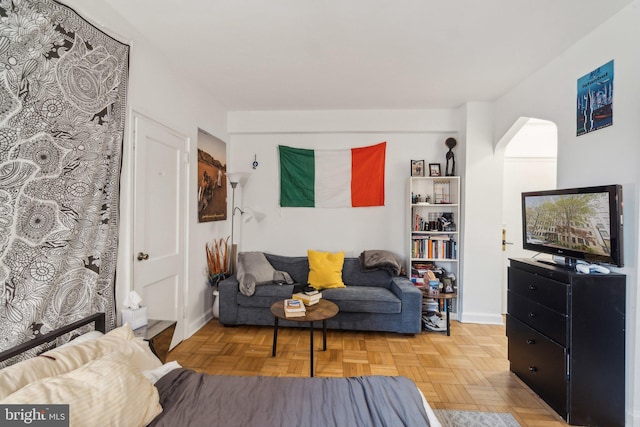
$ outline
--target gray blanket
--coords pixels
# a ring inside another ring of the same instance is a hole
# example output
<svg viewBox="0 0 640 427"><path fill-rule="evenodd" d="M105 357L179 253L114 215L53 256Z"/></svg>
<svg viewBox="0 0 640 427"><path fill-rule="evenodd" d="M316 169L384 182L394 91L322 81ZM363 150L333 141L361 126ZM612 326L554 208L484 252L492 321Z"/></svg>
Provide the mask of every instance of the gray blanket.
<svg viewBox="0 0 640 427"><path fill-rule="evenodd" d="M221 376L204 374L184 369L177 369L167 374L157 382L163 412L152 422L151 426L160 427L188 426L192 427L217 425L226 427L241 426L245 427L298 426L320 427L339 426L429 426L427 415L415 383L404 377L371 376L347 378L306 378Z"/></svg>
<svg viewBox="0 0 640 427"><path fill-rule="evenodd" d="M403 270L402 260L392 252L385 250L364 250L359 257L363 270L383 269L396 276L400 275Z"/></svg>

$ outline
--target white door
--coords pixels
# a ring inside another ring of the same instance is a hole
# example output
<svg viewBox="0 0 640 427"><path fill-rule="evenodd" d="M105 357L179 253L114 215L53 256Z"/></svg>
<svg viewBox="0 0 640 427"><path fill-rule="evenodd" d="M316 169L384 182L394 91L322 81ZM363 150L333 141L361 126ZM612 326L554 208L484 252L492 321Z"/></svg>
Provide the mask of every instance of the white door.
<svg viewBox="0 0 640 427"><path fill-rule="evenodd" d="M147 307L149 319L176 320L177 324L171 348L184 338L184 299L186 283L185 266L185 242L187 161L186 155L188 144L187 138L144 116L134 113L134 193L133 252L133 288L142 298Z"/></svg>

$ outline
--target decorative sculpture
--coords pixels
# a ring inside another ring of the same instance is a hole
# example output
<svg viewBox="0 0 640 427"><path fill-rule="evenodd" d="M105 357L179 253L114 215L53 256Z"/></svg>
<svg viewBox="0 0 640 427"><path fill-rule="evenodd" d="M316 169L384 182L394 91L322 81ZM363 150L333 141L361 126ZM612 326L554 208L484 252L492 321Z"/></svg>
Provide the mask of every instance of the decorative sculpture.
<svg viewBox="0 0 640 427"><path fill-rule="evenodd" d="M446 161L445 176L455 176L455 161L454 154L452 150L457 144L456 139L450 137L446 139L445 144L450 150L446 153Z"/></svg>

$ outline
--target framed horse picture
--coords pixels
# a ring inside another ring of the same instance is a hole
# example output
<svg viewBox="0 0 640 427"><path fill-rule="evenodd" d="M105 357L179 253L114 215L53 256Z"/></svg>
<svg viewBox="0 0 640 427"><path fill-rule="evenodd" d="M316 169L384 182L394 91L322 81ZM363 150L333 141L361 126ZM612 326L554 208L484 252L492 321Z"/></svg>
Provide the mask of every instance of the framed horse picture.
<svg viewBox="0 0 640 427"><path fill-rule="evenodd" d="M199 222L205 222L223 220L227 220L227 207L226 200L227 196L226 175L226 144L221 140L200 129L198 131L198 204L197 209Z"/></svg>

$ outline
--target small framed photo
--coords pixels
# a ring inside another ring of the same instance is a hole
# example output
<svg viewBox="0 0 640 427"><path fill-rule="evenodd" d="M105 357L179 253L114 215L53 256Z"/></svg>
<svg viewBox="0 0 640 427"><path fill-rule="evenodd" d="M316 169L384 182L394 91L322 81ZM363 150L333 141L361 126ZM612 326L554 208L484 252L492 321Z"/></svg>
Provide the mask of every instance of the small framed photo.
<svg viewBox="0 0 640 427"><path fill-rule="evenodd" d="M411 160L411 176L414 177L421 177L425 176L425 161L423 160Z"/></svg>
<svg viewBox="0 0 640 427"><path fill-rule="evenodd" d="M441 176L441 171L440 164L438 163L430 163L429 166L429 176L435 177L440 176Z"/></svg>

